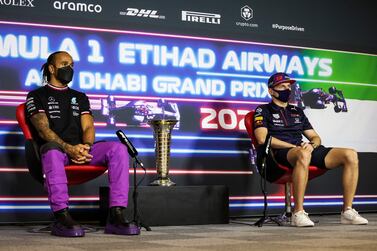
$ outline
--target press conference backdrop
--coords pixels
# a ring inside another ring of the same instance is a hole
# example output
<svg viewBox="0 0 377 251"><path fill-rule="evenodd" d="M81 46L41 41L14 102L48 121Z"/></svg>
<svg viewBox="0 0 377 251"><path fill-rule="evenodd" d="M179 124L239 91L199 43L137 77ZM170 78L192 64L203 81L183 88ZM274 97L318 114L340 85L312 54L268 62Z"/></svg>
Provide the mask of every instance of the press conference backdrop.
<svg viewBox="0 0 377 251"><path fill-rule="evenodd" d="M376 29L371 6L355 1L318 1L303 6L302 1L275 2L271 1L138 1L17 1L0 1L0 222L42 220L50 213L47 198L42 186L32 179L25 167L23 137L15 118L15 107L26 99L27 92L42 85L40 68L50 53L59 50L69 51L75 62L75 75L70 87L87 93L94 114L97 140L117 140L115 130L122 129L136 146L147 169L147 175L142 184L147 185L155 178L154 142L152 130L146 121L156 118L172 118L180 120L173 130L170 167L171 178L179 185L227 185L230 190L230 215L235 216L260 214L263 205L259 182L260 177L250 165L249 150L251 142L246 133L243 120L245 114L270 100L266 82L272 73L284 71L298 81L290 101L303 108L326 146L354 147L360 154L360 182L355 201L357 208L364 210L377 210L377 189L373 184L376 177L377 136L374 123L377 119L377 48ZM309 183L306 200L308 212L339 212L342 199L341 172L335 169ZM98 186L107 184L107 174L86 184L71 188L71 209L96 211L98 207ZM279 212L284 206L282 187L271 185L268 190L271 197L270 206L273 212ZM142 171L138 169L137 177L142 178Z"/></svg>

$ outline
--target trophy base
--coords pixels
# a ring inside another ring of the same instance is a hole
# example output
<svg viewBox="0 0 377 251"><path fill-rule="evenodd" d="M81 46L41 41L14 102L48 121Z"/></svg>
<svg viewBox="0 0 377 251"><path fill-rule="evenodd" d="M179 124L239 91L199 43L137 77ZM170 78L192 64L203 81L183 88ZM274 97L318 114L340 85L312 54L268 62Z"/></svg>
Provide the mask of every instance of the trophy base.
<svg viewBox="0 0 377 251"><path fill-rule="evenodd" d="M173 182L168 178L158 178L158 179L154 181L151 183L149 184L152 186L174 186L177 184Z"/></svg>

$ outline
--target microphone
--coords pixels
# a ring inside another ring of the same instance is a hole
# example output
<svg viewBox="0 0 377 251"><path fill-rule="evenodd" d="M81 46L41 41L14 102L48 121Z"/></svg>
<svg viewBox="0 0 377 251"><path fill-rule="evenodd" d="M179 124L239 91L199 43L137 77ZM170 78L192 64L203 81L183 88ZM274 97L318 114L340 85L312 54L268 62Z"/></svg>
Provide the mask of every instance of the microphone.
<svg viewBox="0 0 377 251"><path fill-rule="evenodd" d="M142 162L137 158L138 152L131 142L127 137L122 130L118 130L116 133L117 136L121 143L125 145L127 148L128 152L131 157L135 159L138 164L143 167L144 166Z"/></svg>
<svg viewBox="0 0 377 251"><path fill-rule="evenodd" d="M269 154L271 145L272 138L273 137L268 134L267 133L266 137L264 145L263 144L264 149L263 154L261 160L262 158L261 167L261 174L266 172L265 171L266 161Z"/></svg>
<svg viewBox="0 0 377 251"><path fill-rule="evenodd" d="M268 133L266 136L265 145L265 152L264 152L266 156L268 156L270 149L272 139L272 135L271 137Z"/></svg>

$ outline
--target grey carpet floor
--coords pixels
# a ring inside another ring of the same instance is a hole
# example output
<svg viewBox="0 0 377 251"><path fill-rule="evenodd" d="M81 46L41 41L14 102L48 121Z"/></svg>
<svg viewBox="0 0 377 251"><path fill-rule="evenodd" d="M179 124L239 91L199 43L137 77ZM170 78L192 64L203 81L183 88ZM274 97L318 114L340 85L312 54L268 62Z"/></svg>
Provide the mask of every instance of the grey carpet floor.
<svg viewBox="0 0 377 251"><path fill-rule="evenodd" d="M17 251L24 250L52 251L69 250L75 251L84 250L92 251L101 250L148 250L159 251L180 250L184 251L213 250L255 250L259 251L270 250L276 251L289 250L377 250L377 214L364 214L370 223L364 226L340 225L340 215L322 216L312 216L312 220L320 220L314 228L298 228L286 226L280 227L272 225L265 225L261 228L240 224L232 223L225 225L206 225L184 226L152 227L151 233L143 230L140 236L120 236L103 234L103 229L89 233L83 238L64 238L52 236L47 233L32 233L28 230L36 226L0 226L0 250L13 250Z"/></svg>

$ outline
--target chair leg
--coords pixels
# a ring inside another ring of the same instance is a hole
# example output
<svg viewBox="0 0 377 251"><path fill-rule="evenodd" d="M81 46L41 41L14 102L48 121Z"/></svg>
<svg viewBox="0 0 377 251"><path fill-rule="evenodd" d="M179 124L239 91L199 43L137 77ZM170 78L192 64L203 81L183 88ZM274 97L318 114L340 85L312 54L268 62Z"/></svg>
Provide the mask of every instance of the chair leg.
<svg viewBox="0 0 377 251"><path fill-rule="evenodd" d="M285 209L284 213L276 217L269 217L269 220L273 222L274 222L280 226L289 225L291 220L292 213L291 198L291 182L287 182L286 184L285 182Z"/></svg>
<svg viewBox="0 0 377 251"><path fill-rule="evenodd" d="M279 226L285 226L290 224L292 214L291 197L291 186L292 186L291 182L287 182L286 184L285 182L285 209L284 213L278 216L274 217L264 216L257 221L254 225L260 227L264 224L273 222L277 224Z"/></svg>
<svg viewBox="0 0 377 251"><path fill-rule="evenodd" d="M285 215L290 218L292 215L291 197L291 182L287 182L286 184L285 182Z"/></svg>
<svg viewBox="0 0 377 251"><path fill-rule="evenodd" d="M282 214L276 217L268 217L268 219L266 219L266 222L274 222L280 226L282 226L289 225L291 220L292 213L291 200L291 184L292 183L289 182L285 183L285 212Z"/></svg>

